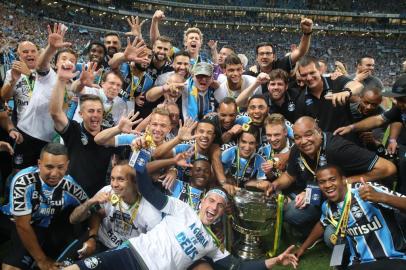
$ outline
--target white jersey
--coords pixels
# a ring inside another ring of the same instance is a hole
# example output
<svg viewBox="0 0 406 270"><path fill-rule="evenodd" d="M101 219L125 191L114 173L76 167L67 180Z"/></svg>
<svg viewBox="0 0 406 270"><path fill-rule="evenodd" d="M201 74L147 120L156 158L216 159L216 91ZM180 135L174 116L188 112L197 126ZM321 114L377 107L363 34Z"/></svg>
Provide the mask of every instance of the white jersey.
<svg viewBox="0 0 406 270"><path fill-rule="evenodd" d="M220 103L226 97L230 97L237 98L243 90L244 90L254 83L255 83L256 79L255 77L248 75L242 75L242 82L241 89L236 91L230 90L228 86L228 81L226 80L220 84L220 87L214 91L214 96L217 102ZM262 93L262 90L261 85L254 90L253 95Z"/></svg>
<svg viewBox="0 0 406 270"><path fill-rule="evenodd" d="M117 203L113 205L110 201L103 204L101 206L104 210L106 214L105 218L103 219L99 228L98 235L101 242L107 247L111 249L117 247L130 238L139 236L141 233L145 233L157 225L162 219L162 214L146 200L142 197L136 216L130 227L130 221L133 214L136 209L131 208L131 206L124 202ZM99 192L112 192L112 187L109 185L101 189Z"/></svg>
<svg viewBox="0 0 406 270"><path fill-rule="evenodd" d="M12 88L13 94L13 98L16 110L17 122L22 116L27 107L30 100L30 97L32 94L33 89L31 89L32 85L31 87L28 76L21 74L20 78L17 81L13 89ZM5 84L11 82L12 78L11 74L11 70L6 71ZM35 70L32 71L35 72ZM32 84L35 85L35 83Z"/></svg>
<svg viewBox="0 0 406 270"><path fill-rule="evenodd" d="M175 198L168 197L168 202L161 211L166 214L162 221L150 231L135 238L130 239L131 244L141 256L147 266L151 270L164 270L185 269L195 261L205 256L212 258L215 261L222 259L230 254L225 249L224 253L217 247L212 237L206 230L195 211L187 204Z"/></svg>
<svg viewBox="0 0 406 270"><path fill-rule="evenodd" d="M112 127L116 125L120 119L120 117L127 114L127 103L121 98L117 96L111 101L107 98L102 88L95 88L85 87L82 92L82 94L91 94L96 95L100 97L103 103L104 111L103 117L103 121L102 125L107 128ZM80 103L75 112L73 119L78 122L81 123L83 120L79 114Z"/></svg>
<svg viewBox="0 0 406 270"><path fill-rule="evenodd" d="M40 140L50 142L55 134L54 129L54 123L49 112L49 104L52 92L56 82L57 76L54 70L50 69L47 75L41 77L38 73L36 80L31 99L23 114L22 114L17 126L24 132L29 135Z"/></svg>

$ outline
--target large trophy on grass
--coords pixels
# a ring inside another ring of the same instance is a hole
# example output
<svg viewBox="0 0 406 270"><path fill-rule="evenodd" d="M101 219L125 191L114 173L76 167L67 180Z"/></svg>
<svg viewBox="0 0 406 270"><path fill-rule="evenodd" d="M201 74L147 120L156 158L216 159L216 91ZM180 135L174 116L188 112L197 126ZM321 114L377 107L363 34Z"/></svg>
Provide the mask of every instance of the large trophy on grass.
<svg viewBox="0 0 406 270"><path fill-rule="evenodd" d="M265 247L263 241L265 237L270 238L274 231L274 246L276 251L279 242L281 217L280 208L283 207L283 196L281 204L279 202L279 197L267 197L262 190L252 189L240 189L234 197L235 211L232 223L232 227L239 235L239 241L234 245L233 250L235 254L242 258L247 260L264 258L266 255ZM267 254L269 256L274 256L272 251Z"/></svg>

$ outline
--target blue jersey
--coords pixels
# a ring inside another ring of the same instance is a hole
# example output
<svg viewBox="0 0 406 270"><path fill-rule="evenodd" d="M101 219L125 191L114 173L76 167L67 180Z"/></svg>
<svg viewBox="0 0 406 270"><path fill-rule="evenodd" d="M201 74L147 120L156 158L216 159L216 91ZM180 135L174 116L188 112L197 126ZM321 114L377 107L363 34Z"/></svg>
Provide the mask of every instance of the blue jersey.
<svg viewBox="0 0 406 270"><path fill-rule="evenodd" d="M120 70L123 75L125 82L122 89L119 94L122 99L126 101L130 100L130 99L138 96L141 94L146 92L153 87L155 80L151 74L147 72L143 72L143 75L139 77L133 74L129 65L127 65Z"/></svg>
<svg viewBox="0 0 406 270"><path fill-rule="evenodd" d="M25 169L16 174L13 179L10 188L10 202L2 208L3 213L7 215L22 216L30 214L33 224L42 227L48 227L51 222L52 218L65 208L69 207L73 207L85 202L88 198L84 190L75 182L71 176L65 175L59 183L55 186L50 186L40 179L39 170L37 166L33 166Z"/></svg>
<svg viewBox="0 0 406 270"><path fill-rule="evenodd" d="M252 179L266 179L265 174L261 168L261 164L266 161L259 155L255 153L248 159L243 158L238 156L237 150L239 146L234 146L222 152L221 159L226 175L232 176L235 180L238 186L243 187L245 183Z"/></svg>
<svg viewBox="0 0 406 270"><path fill-rule="evenodd" d="M193 139L192 141L180 144L179 144L173 148L173 156L186 151L194 151L194 154L188 159L188 163L193 163L195 159L196 160L201 158L205 159L209 159L207 155L198 152L195 146L195 142ZM191 169L190 168L186 168L178 167L178 179L185 182L190 182L191 173Z"/></svg>
<svg viewBox="0 0 406 270"><path fill-rule="evenodd" d="M395 219L395 214L397 210L387 205L374 203L368 201L364 201L360 198L358 188L352 188L352 194L351 209L346 234L347 242L349 246L351 254L350 259L350 265L360 263L372 262L380 259L393 258L406 260L406 240L400 228ZM332 217L337 221L339 217L343 202L337 205L325 201L322 206L322 215L320 220L324 226L332 223L328 220ZM396 196L405 196L388 190L387 188L375 183L370 183L376 191L381 192L390 193Z"/></svg>
<svg viewBox="0 0 406 270"><path fill-rule="evenodd" d="M179 180L176 180L174 184L171 189L171 197L173 197L179 199L184 202L189 204L196 212L199 210L199 207L201 199L204 194L202 190L195 188L189 185L189 184Z"/></svg>

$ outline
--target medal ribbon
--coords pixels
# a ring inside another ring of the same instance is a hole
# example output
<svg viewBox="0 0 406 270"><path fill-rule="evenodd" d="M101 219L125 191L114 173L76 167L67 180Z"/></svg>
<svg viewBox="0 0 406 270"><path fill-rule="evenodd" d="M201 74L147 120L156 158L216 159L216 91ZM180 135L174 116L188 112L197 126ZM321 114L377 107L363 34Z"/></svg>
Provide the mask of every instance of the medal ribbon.
<svg viewBox="0 0 406 270"><path fill-rule="evenodd" d="M204 229L205 228L207 233L211 236L216 246L223 252L224 252L224 246L218 238L213 232L209 226L204 225Z"/></svg>
<svg viewBox="0 0 406 270"><path fill-rule="evenodd" d="M142 82L144 78L145 73L143 73L143 75L138 79L137 83L134 82L134 78L135 76L131 70L131 88L130 97L134 97L135 93L136 93L138 88ZM139 92L141 92L140 90Z"/></svg>
<svg viewBox="0 0 406 270"><path fill-rule="evenodd" d="M320 156L321 151L321 147L320 147L317 154L316 165L314 170L312 170L312 169L309 165L306 160L302 155L303 154L300 154L300 158L306 168L314 177L315 178L316 178L316 174L315 171L317 170Z"/></svg>
<svg viewBox="0 0 406 270"><path fill-rule="evenodd" d="M340 237L343 238L345 237L346 231L348 224L350 213L352 196L351 189L351 184L347 184L347 193L346 193L343 206L340 211L341 215L339 221L337 222L334 218L331 212L331 208L329 205L330 216L328 219L335 228L336 226L336 230L334 234L330 237L333 243L337 240L337 237L340 233Z"/></svg>
<svg viewBox="0 0 406 270"><path fill-rule="evenodd" d="M239 186L240 180L243 180L245 176L246 171L249 166L251 162L252 158L253 155L251 155L244 168L241 176L239 176L240 168L240 154L238 146L237 149L237 169L235 175L237 182L237 186Z"/></svg>
<svg viewBox="0 0 406 270"><path fill-rule="evenodd" d="M133 223L137 215L140 203L140 198L137 198L136 202L129 208L129 210L131 213L131 217L129 222L126 222L124 221L124 217L122 209L121 204L123 201L121 197L119 197L119 201L118 202L119 208L121 215L123 223L125 223L125 230L127 230L127 225L132 226ZM134 210L131 210L132 209Z"/></svg>
<svg viewBox="0 0 406 270"><path fill-rule="evenodd" d="M279 244L280 244L282 226L283 216L284 196L285 195L279 194L278 193L277 202L277 206L276 221L275 228L273 245L273 249L268 252L267 255L272 258L273 257L278 253Z"/></svg>
<svg viewBox="0 0 406 270"><path fill-rule="evenodd" d="M33 91L35 84L35 79L33 80L28 80L30 79L26 76L24 76L24 78L28 87L29 91L28 96L29 94L29 99L31 99Z"/></svg>

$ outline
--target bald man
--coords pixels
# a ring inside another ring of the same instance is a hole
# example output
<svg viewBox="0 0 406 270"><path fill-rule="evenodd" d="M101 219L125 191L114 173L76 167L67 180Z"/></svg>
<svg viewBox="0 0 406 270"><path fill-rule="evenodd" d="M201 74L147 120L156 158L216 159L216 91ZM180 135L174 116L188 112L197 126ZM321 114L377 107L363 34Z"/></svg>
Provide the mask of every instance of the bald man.
<svg viewBox="0 0 406 270"><path fill-rule="evenodd" d="M285 220L292 225L305 235L309 233L311 229L320 217L320 200L321 194L315 179L315 173L318 168L327 164L332 164L340 166L350 182L359 182L361 177L366 181L375 181L392 175L396 173L396 168L391 162L379 157L374 153L358 146L353 143L331 133L321 131L314 118L305 116L298 119L293 126L295 145L292 147L287 167L287 171L274 181L268 191L268 193L278 190L282 190L291 200L285 207ZM306 190L307 195L310 200L306 200Z"/></svg>
<svg viewBox="0 0 406 270"><path fill-rule="evenodd" d="M35 68L37 63L38 53L36 45L29 41L23 41L18 46L17 52L19 60L14 61L11 69L7 71L5 82L1 90L1 97L4 101L13 97L15 104L15 106L17 121L20 119L26 108L30 99L33 89L35 81Z"/></svg>

